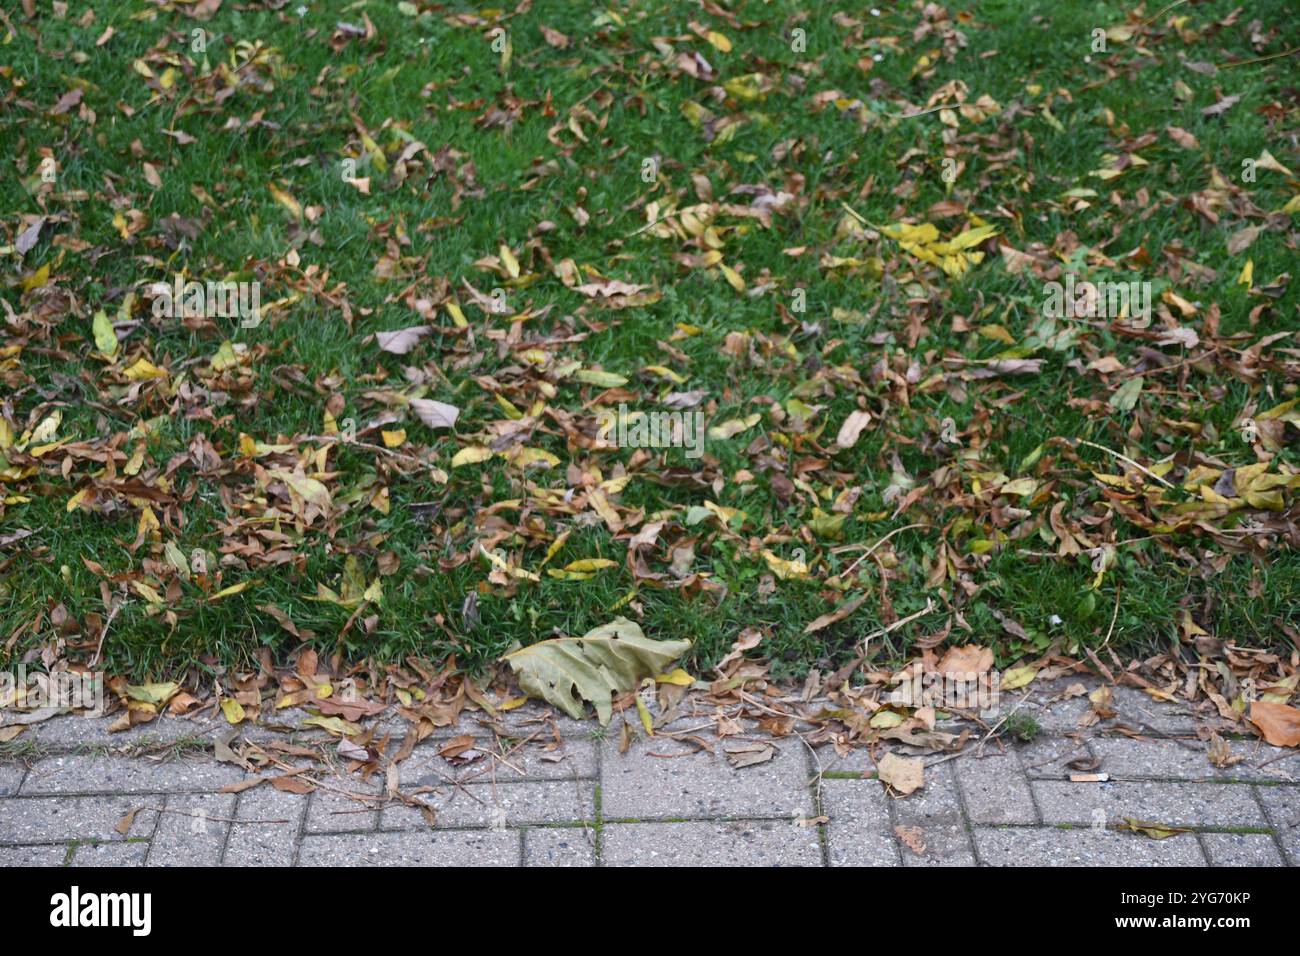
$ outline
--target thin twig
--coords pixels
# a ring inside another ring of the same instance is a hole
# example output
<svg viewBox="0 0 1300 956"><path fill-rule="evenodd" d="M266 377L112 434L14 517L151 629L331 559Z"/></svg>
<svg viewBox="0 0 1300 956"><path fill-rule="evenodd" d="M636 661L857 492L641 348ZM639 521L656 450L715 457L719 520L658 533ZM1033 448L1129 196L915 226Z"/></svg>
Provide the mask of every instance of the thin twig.
<svg viewBox="0 0 1300 956"><path fill-rule="evenodd" d="M1143 473L1171 489L1175 486L1132 459L1105 446L1083 439L1075 439L1076 443L1088 446L1105 452L1131 465Z"/></svg>
<svg viewBox="0 0 1300 956"><path fill-rule="evenodd" d="M153 806L144 806L139 808L135 812L142 810L151 810L161 813L167 813L201 819L205 821L238 824L285 824L294 822L288 819L245 819L220 817L201 812L193 812Z"/></svg>
<svg viewBox="0 0 1300 956"><path fill-rule="evenodd" d="M1300 46L1296 48L1280 53L1224 65L1220 69L1225 69L1262 62L1273 59L1293 55L1300 52Z"/></svg>
<svg viewBox="0 0 1300 956"><path fill-rule="evenodd" d="M1113 634L1120 604L1120 600L1122 588L1117 581L1115 603L1112 616L1106 637L1099 649L1106 649Z"/></svg>
<svg viewBox="0 0 1300 956"><path fill-rule="evenodd" d="M895 535L906 530L931 527L925 523L916 523L903 526L892 531L887 534L870 547L847 569L838 576L842 577L850 573L864 559L869 556L879 547ZM861 543L832 549L832 553L841 553L861 547Z"/></svg>

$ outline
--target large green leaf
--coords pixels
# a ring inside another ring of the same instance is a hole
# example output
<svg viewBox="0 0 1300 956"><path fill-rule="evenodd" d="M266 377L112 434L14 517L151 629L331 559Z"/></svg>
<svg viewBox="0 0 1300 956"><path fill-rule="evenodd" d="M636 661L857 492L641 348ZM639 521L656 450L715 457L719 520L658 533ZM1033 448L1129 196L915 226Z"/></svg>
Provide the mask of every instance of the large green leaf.
<svg viewBox="0 0 1300 956"><path fill-rule="evenodd" d="M583 717L583 700L593 703L602 724L607 724L612 716L611 694L635 689L643 678L663 672L668 664L690 648L691 642L687 639L662 641L646 638L639 625L619 616L611 623L594 629L581 637L546 640L507 654L502 659L509 663L525 693L553 704L574 718Z"/></svg>

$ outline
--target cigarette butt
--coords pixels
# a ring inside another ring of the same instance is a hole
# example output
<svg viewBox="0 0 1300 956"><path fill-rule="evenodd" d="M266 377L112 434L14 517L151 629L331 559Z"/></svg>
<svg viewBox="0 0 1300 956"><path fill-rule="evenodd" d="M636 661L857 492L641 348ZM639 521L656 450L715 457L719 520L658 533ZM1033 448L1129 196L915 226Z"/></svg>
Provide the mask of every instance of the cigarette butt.
<svg viewBox="0 0 1300 956"><path fill-rule="evenodd" d="M1105 782L1109 780L1109 775L1106 773L1088 773L1084 774L1072 774L1069 778L1071 782Z"/></svg>

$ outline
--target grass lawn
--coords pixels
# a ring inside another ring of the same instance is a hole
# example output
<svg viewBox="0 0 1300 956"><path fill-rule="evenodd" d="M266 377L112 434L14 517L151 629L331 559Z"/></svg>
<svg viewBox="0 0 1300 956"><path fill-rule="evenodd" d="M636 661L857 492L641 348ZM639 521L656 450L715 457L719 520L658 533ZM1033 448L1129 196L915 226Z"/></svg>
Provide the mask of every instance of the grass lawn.
<svg viewBox="0 0 1300 956"><path fill-rule="evenodd" d="M480 670L515 644L580 633L624 614L654 638L692 638L688 668L707 669L750 627L778 677L843 664L866 634L917 614L872 644L888 660L950 637L994 646L999 667L1049 650L1147 656L1205 636L1294 653L1300 642L1300 297L1296 296L1300 21L1291 0L1145 5L1027 0L942 3L530 2L492 11L454 2L69 2L7 5L0 26L0 112L7 170L0 180L0 495L0 659L92 660L139 681L281 658L307 641L324 657L447 660ZM703 449L620 447L600 424L620 403L635 411L702 413ZM1147 282L1147 313L1052 315L1045 283ZM155 285L191 281L257 283L261 320L171 310Z"/></svg>

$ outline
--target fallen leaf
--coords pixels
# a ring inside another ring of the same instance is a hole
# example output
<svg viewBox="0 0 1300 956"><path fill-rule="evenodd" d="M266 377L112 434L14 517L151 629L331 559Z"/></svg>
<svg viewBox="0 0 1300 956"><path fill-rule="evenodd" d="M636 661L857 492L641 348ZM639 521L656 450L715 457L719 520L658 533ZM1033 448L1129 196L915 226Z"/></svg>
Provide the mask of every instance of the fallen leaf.
<svg viewBox="0 0 1300 956"><path fill-rule="evenodd" d="M877 775L879 780L898 793L905 796L924 786L923 771L924 764L921 758L900 757L892 753L888 753L877 762Z"/></svg>
<svg viewBox="0 0 1300 956"><path fill-rule="evenodd" d="M1257 727L1264 738L1269 744L1282 747L1300 747L1300 710L1286 704L1264 701L1254 701L1251 705L1249 720Z"/></svg>

